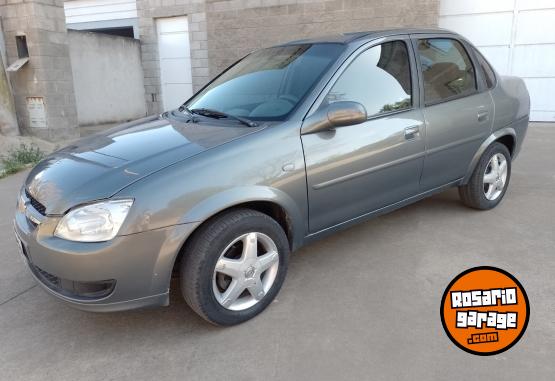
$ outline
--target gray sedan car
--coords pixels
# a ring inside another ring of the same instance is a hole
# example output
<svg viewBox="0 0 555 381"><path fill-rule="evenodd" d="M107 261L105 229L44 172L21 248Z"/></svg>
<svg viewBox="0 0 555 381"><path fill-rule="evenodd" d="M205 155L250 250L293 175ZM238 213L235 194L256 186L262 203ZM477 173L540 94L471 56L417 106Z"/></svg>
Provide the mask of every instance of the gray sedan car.
<svg viewBox="0 0 555 381"><path fill-rule="evenodd" d="M510 179L511 163L519 152L528 125L529 95L521 78L499 76L481 54L464 38L448 31L403 29L345 34L323 39L301 40L253 52L228 68L178 109L129 123L80 141L47 157L31 171L19 195L14 226L22 254L36 280L46 291L77 308L93 311L112 311L168 304L171 275L180 276L181 291L187 303L202 317L217 325L234 325L256 316L272 302L285 279L290 251L337 230L396 209L451 187L458 187L463 204L483 210L497 206L504 196Z"/></svg>

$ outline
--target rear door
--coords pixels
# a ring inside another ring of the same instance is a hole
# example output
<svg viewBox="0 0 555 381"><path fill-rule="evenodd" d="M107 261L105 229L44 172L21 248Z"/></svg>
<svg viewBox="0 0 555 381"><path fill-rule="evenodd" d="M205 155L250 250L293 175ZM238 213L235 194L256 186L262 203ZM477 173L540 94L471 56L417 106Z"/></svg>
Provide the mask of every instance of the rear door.
<svg viewBox="0 0 555 381"><path fill-rule="evenodd" d="M415 62L408 36L395 36L381 41L354 55L334 77L317 101L314 110L337 101L356 101L365 106L369 118L365 123L302 135L302 140L305 157L309 199L310 231L315 232L336 225L412 196L418 192L418 184L422 169L424 152L424 128L422 114L418 106L418 88L415 70Z"/></svg>
<svg viewBox="0 0 555 381"><path fill-rule="evenodd" d="M491 131L494 110L491 96L482 83L474 63L463 42L452 36L429 36L413 35L413 43L417 58L421 83L421 93L424 105L423 111L426 124L426 154L420 187L423 192L439 187L464 177L474 154Z"/></svg>

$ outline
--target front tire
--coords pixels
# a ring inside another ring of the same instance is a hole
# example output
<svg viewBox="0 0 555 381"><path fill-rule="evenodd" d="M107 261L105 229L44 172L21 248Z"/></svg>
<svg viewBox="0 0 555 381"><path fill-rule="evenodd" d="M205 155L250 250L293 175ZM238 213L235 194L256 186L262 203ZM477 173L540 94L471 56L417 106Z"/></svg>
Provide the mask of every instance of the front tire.
<svg viewBox="0 0 555 381"><path fill-rule="evenodd" d="M459 187L459 195L464 204L472 208L483 210L492 209L500 203L504 196L508 187L511 173L511 158L510 153L506 146L500 143L496 142L487 148L483 154L467 184Z"/></svg>
<svg viewBox="0 0 555 381"><path fill-rule="evenodd" d="M249 209L235 209L221 214L208 221L198 229L185 246L184 256L181 265L181 289L185 300L192 309L207 321L217 325L227 326L241 323L250 319L262 312L272 301L280 290L286 275L289 255L289 243L283 230L277 222L265 214Z"/></svg>

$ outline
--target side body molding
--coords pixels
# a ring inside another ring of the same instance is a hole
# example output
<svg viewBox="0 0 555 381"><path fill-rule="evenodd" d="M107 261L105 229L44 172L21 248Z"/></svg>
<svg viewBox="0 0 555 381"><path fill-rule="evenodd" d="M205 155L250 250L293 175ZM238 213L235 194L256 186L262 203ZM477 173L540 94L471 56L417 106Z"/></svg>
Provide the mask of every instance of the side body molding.
<svg viewBox="0 0 555 381"><path fill-rule="evenodd" d="M516 142L516 133L513 127L506 127L495 131L482 143L474 155L468 168L465 176L461 182L462 185L467 184L484 151L486 150L488 146L498 139L504 136L511 136Z"/></svg>

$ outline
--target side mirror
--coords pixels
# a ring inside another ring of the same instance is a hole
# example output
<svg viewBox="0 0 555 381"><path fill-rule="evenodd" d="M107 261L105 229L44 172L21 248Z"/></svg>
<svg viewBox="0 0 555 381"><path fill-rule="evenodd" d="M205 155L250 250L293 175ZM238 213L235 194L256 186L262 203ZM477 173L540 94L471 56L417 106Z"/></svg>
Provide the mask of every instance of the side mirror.
<svg viewBox="0 0 555 381"><path fill-rule="evenodd" d="M339 127L354 125L362 123L367 120L367 113L365 108L361 103L350 101L341 101L332 103L320 110L319 110L305 120L302 129L302 134L307 134L314 133Z"/></svg>

